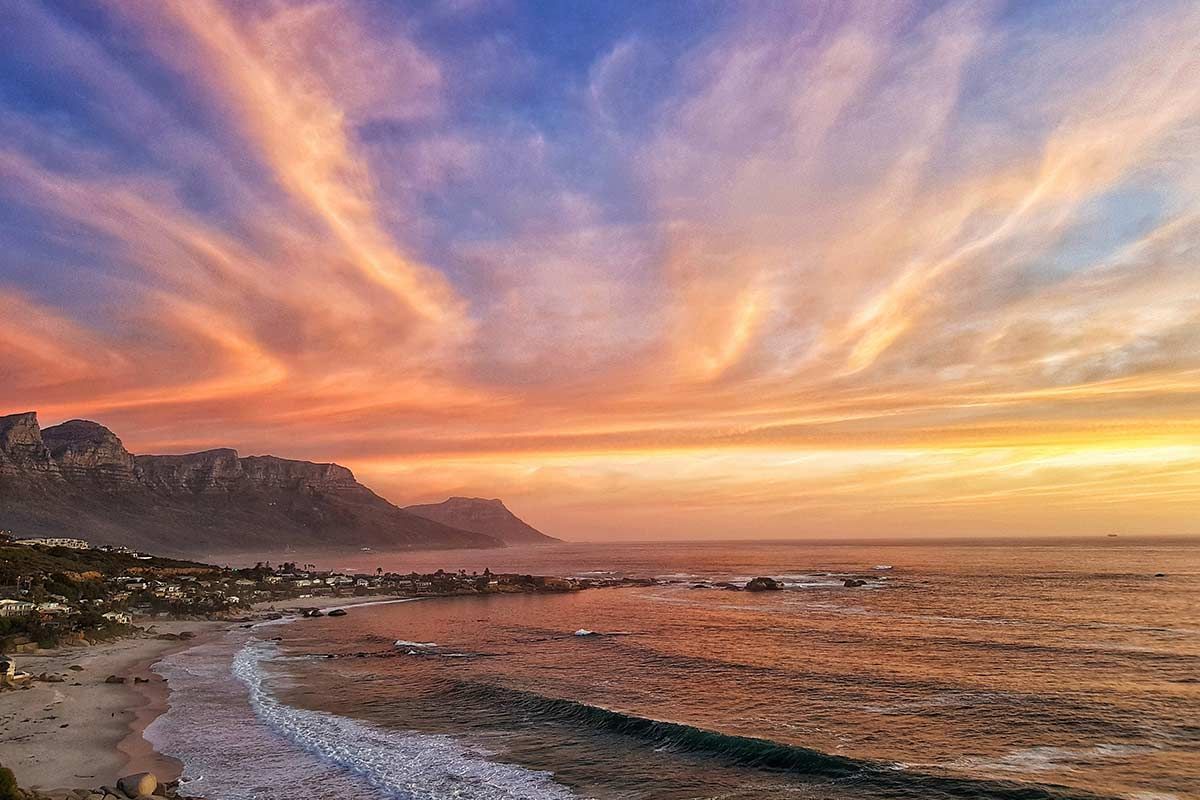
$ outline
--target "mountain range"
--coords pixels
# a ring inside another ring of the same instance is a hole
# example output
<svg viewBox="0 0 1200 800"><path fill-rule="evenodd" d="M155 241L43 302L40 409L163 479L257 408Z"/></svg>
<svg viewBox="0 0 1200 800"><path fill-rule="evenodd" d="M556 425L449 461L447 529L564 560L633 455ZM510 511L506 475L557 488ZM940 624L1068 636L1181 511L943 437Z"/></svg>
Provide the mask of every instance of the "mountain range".
<svg viewBox="0 0 1200 800"><path fill-rule="evenodd" d="M69 536L172 555L356 548L386 550L502 547L511 542L553 541L514 516L497 500L453 498L441 504L400 509L357 481L351 470L334 463L316 463L265 456L242 457L232 448L177 455L132 455L113 432L94 421L74 420L41 430L35 411L0 417L0 528L21 536Z"/></svg>

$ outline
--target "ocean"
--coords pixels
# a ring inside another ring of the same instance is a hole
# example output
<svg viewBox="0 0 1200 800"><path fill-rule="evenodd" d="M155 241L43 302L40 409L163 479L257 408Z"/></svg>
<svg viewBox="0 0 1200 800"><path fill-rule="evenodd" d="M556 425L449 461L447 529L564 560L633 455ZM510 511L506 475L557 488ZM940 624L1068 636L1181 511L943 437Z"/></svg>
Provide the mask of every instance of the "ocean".
<svg viewBox="0 0 1200 800"><path fill-rule="evenodd" d="M260 624L172 656L156 667L172 685L171 709L146 731L157 748L184 761L189 790L215 800L294 798L582 798L648 800L787 798L1135 798L1142 800L1200 797L1200 544L1194 540L1121 540L892 544L737 543L565 545L492 551L350 555L317 563L339 569L511 571L550 575L655 577L664 585L590 590L574 594L436 598L351 607L347 616ZM783 580L782 592L734 592L714 586L762 575ZM866 586L846 588L846 577L866 578Z"/></svg>

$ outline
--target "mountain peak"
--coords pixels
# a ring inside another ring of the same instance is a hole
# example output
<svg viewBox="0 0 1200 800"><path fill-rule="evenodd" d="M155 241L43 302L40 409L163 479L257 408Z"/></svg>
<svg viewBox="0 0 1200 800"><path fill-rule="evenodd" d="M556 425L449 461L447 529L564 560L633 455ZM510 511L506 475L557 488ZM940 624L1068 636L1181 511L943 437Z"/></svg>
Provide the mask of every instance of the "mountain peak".
<svg viewBox="0 0 1200 800"><path fill-rule="evenodd" d="M8 477L18 477L28 474L50 475L60 478L58 466L51 457L50 452L43 439L36 412L30 411L12 414L0 417L0 475Z"/></svg>
<svg viewBox="0 0 1200 800"><path fill-rule="evenodd" d="M379 549L400 549L504 546L497 537L453 527L400 509L356 481L352 471L340 465L291 460L268 455L241 457L235 449L221 448L176 455L132 455L110 429L90 420L72 420L41 431L34 411L0 417L0 527L39 535L69 535L172 554L281 550L288 545L321 548L370 546Z"/></svg>
<svg viewBox="0 0 1200 800"><path fill-rule="evenodd" d="M105 426L92 421L76 419L42 430L42 437L51 457L65 477L72 480L90 480L109 485L129 485L135 482L135 466L133 456L127 451L119 438Z"/></svg>
<svg viewBox="0 0 1200 800"><path fill-rule="evenodd" d="M494 536L509 544L549 543L557 540L537 530L516 516L497 498L490 499L454 496L440 503L411 505L403 510L453 527Z"/></svg>

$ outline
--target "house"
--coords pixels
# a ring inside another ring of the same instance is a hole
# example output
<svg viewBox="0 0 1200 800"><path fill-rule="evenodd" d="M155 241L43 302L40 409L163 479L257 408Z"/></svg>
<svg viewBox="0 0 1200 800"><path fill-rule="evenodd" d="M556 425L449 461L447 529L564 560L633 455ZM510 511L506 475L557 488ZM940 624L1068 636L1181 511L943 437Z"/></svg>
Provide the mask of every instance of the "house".
<svg viewBox="0 0 1200 800"><path fill-rule="evenodd" d="M14 540L15 544L30 546L35 545L50 547L64 547L74 549L90 549L90 544L85 540L76 538L60 537L27 537Z"/></svg>
<svg viewBox="0 0 1200 800"><path fill-rule="evenodd" d="M22 600L6 599L0 599L0 617L10 617L23 616L32 613L36 607L34 603Z"/></svg>
<svg viewBox="0 0 1200 800"><path fill-rule="evenodd" d="M72 613L73 609L71 607L60 602L47 602L36 605L36 609L39 614L59 615Z"/></svg>
<svg viewBox="0 0 1200 800"><path fill-rule="evenodd" d="M132 616L126 612L110 611L102 615L104 619L120 624L128 625L132 623Z"/></svg>

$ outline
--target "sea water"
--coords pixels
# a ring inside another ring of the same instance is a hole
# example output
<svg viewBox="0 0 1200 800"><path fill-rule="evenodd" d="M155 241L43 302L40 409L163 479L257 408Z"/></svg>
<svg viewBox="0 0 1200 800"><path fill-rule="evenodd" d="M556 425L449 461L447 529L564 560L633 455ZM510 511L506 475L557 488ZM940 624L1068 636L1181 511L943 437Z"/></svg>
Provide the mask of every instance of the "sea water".
<svg viewBox="0 0 1200 800"><path fill-rule="evenodd" d="M436 598L352 608L347 616L256 626L170 657L158 667L172 685L171 710L147 731L159 749L183 759L192 790L215 800L291 798L303 791L330 798L948 798L1195 798L1200 776L1200 549L1195 541L1100 541L1036 543L814 545L798 543L712 543L700 545L578 545L457 553L345 556L361 571L456 569L656 577L661 585L593 590L570 594ZM760 575L782 579L782 591L753 593L718 588ZM845 588L849 576L868 580L864 587Z"/></svg>

